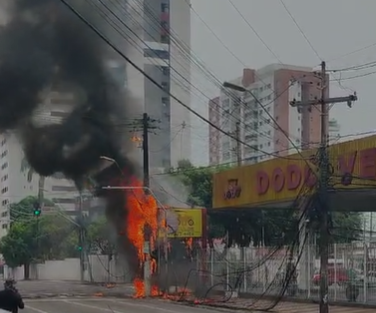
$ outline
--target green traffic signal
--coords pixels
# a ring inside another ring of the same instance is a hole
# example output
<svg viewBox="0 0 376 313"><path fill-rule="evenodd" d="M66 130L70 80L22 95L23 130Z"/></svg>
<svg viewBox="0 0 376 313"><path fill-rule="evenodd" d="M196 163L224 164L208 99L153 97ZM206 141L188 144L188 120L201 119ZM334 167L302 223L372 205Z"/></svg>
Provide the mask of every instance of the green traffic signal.
<svg viewBox="0 0 376 313"><path fill-rule="evenodd" d="M38 216L37 217L41 215L41 207L39 203L40 202L35 202L33 206L34 207L34 211L32 212L34 212L34 216Z"/></svg>
<svg viewBox="0 0 376 313"><path fill-rule="evenodd" d="M76 248L80 251L82 251L82 248L83 247L79 246Z"/></svg>

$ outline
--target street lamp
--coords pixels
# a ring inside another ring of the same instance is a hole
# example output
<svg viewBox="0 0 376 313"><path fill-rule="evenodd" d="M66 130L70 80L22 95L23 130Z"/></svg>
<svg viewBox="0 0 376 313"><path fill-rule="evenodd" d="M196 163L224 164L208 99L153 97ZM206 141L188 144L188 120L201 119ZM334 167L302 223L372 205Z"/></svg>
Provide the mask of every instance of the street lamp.
<svg viewBox="0 0 376 313"><path fill-rule="evenodd" d="M247 92L247 89L242 86L237 85L229 82L224 82L223 85L224 88L226 88L241 92Z"/></svg>

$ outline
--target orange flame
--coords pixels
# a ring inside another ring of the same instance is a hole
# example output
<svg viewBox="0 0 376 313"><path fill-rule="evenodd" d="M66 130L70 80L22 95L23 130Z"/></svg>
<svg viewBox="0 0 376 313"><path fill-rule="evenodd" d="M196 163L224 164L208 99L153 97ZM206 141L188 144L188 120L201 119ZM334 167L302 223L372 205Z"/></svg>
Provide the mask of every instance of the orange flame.
<svg viewBox="0 0 376 313"><path fill-rule="evenodd" d="M149 226L150 230L150 248L153 248L156 239L158 226L157 215L157 202L150 194L145 193L145 189L142 189L142 183L133 177L130 182L129 187L136 187L133 189L126 190L127 196L127 201L126 205L128 209L126 228L127 237L137 250L137 256L140 263L140 268L145 260L144 249L145 240L144 229ZM135 293L134 297L141 297L145 296L144 283L141 278L136 278L134 281ZM151 265L151 273L154 273L156 269L156 263L154 259ZM152 291L156 289L153 286Z"/></svg>

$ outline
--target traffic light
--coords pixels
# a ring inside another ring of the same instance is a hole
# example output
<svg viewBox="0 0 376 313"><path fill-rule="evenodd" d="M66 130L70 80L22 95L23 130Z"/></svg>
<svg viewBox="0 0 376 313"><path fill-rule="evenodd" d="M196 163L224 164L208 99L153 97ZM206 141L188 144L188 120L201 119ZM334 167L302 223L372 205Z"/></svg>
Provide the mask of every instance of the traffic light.
<svg viewBox="0 0 376 313"><path fill-rule="evenodd" d="M34 205L34 212L33 210L34 216L39 217L41 214L41 208L39 202L35 202Z"/></svg>
<svg viewBox="0 0 376 313"><path fill-rule="evenodd" d="M77 246L77 250L80 251L82 251L82 246Z"/></svg>

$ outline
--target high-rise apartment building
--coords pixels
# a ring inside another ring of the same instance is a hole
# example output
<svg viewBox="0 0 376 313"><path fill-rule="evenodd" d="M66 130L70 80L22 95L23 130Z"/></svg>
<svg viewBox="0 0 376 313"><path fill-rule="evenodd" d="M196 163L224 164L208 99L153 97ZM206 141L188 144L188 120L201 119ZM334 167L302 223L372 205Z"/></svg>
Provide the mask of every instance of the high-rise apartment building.
<svg viewBox="0 0 376 313"><path fill-rule="evenodd" d="M190 24L190 1L182 0L128 0L130 13L139 18L135 23L138 27L139 36L134 38L137 45L131 45L128 49L129 56L150 77L163 88L162 90L141 73L130 66L127 67L127 85L140 105L137 113L139 118L143 112L147 112L151 118L157 120L153 125L154 129L150 131L150 165L151 171L160 171L172 166L176 166L178 161L182 159L190 159L190 128L184 125L190 125L190 112L169 95L170 93L185 104L190 105ZM180 136L175 136L178 128Z"/></svg>
<svg viewBox="0 0 376 313"><path fill-rule="evenodd" d="M210 141L209 149L209 164L213 165L214 164L218 164L220 161L220 138L221 132L216 128L212 126L209 126L209 143ZM220 122L221 110L219 105L220 103L220 98L216 97L209 101L209 120L211 123L220 127Z"/></svg>
<svg viewBox="0 0 376 313"><path fill-rule="evenodd" d="M209 115L219 115L218 122L222 129L234 136L237 128L235 124L239 124L240 131L239 138L248 145L241 145L240 152L244 163L255 163L275 157L296 153L296 149L307 149L317 145L320 140L320 134L321 124L319 107L299 109L290 106L291 100L302 101L321 97L320 85L320 79L311 68L288 65L273 64L257 70L244 68L242 76L230 82L246 88L248 92L239 92L222 88L217 106L216 114L209 110ZM210 159L219 163L236 163L238 152L237 141L221 133L219 137L211 137L210 147L215 146L219 152L210 151Z"/></svg>
<svg viewBox="0 0 376 313"><path fill-rule="evenodd" d="M332 144L338 142L341 137L340 130L341 132L341 126L336 119L330 119L329 122L329 140L330 144Z"/></svg>

